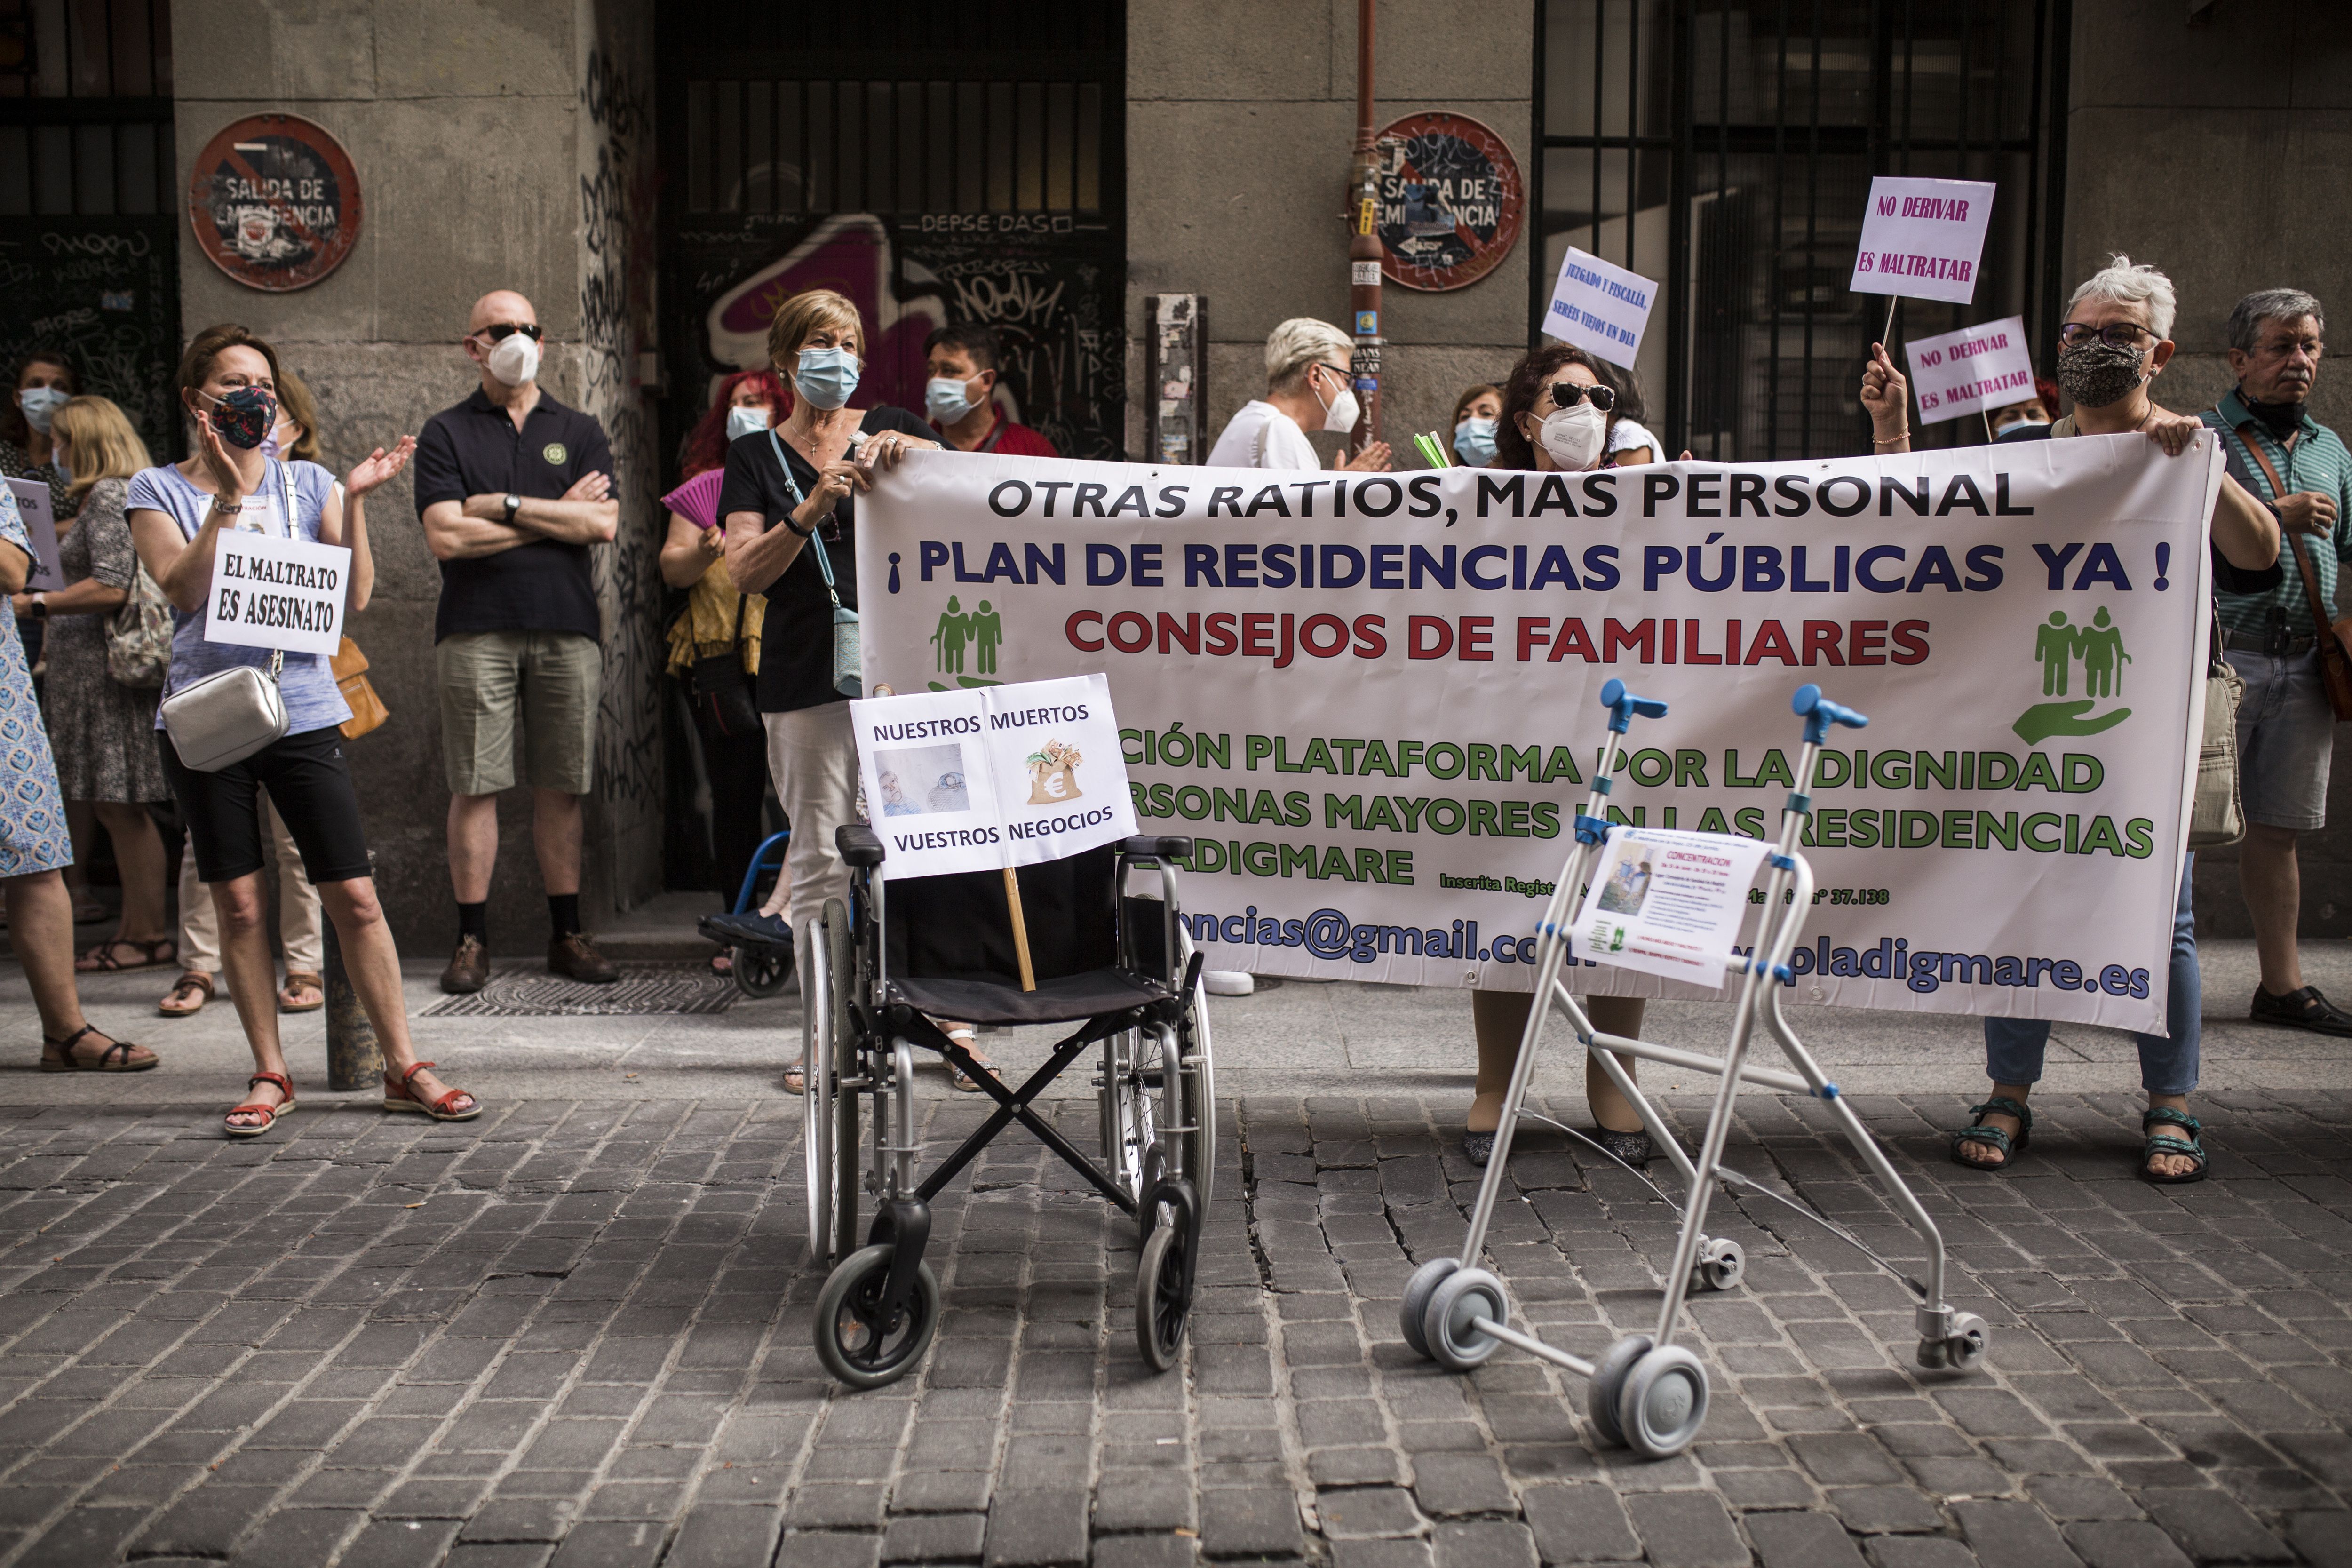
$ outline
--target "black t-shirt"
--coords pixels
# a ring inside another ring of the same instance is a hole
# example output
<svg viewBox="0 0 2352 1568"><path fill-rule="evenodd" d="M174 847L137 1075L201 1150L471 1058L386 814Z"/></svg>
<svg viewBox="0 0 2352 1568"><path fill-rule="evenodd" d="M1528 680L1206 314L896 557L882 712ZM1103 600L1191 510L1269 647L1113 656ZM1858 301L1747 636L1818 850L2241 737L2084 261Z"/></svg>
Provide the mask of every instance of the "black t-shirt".
<svg viewBox="0 0 2352 1568"><path fill-rule="evenodd" d="M756 696L761 712L786 712L847 700L833 688L832 602L817 561L816 541L822 540L843 606L857 608L854 497L844 497L784 572L768 587ZM757 511L770 528L779 527L798 504L775 458L780 447L802 499L813 491L819 476L800 451L767 432L753 432L730 445L718 509L721 520L736 512ZM915 414L884 405L867 411L859 428L869 436L891 429L926 442L937 442L937 434Z"/></svg>
<svg viewBox="0 0 2352 1568"><path fill-rule="evenodd" d="M420 434L414 461L415 503L419 517L435 502L483 494L517 494L530 499L557 500L588 472L614 472L606 436L596 418L559 403L543 390L519 431L509 415L478 388L466 402L431 416ZM601 628L587 545L540 539L492 555L441 563L443 587L436 614L436 642L453 635L510 630L567 632L599 639Z"/></svg>
<svg viewBox="0 0 2352 1568"><path fill-rule="evenodd" d="M2214 589L2233 594L2263 594L2284 583L2284 566L2278 560L2262 570L2238 567L2224 557L2217 546L2209 546ZM2237 480L2251 494L2257 494L2242 460L2225 441L2223 447L2228 476ZM2011 430L1996 438L1994 445L2052 438L2048 426L2028 430Z"/></svg>

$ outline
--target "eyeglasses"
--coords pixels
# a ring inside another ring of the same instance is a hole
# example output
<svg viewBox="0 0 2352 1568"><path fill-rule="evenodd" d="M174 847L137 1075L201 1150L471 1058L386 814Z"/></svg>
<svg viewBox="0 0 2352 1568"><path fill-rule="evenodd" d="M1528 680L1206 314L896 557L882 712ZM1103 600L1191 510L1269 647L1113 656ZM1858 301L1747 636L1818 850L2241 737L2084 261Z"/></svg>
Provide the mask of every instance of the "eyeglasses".
<svg viewBox="0 0 2352 1568"><path fill-rule="evenodd" d="M2058 336L2063 347L2074 347L2095 337L2111 347L2127 350L2140 347L2143 339L2154 339L2156 334L2149 329L2136 323L2118 321L2098 328L2071 321L2061 326Z"/></svg>
<svg viewBox="0 0 2352 1568"><path fill-rule="evenodd" d="M1606 413L1613 409L1616 395L1611 388L1600 385L1590 385L1565 380L1551 384L1549 389L1555 410L1564 410L1571 407L1580 401L1589 401L1596 410Z"/></svg>
<svg viewBox="0 0 2352 1568"><path fill-rule="evenodd" d="M502 322L490 325L472 335L485 337L493 342L499 342L519 331L536 342L541 340L543 329L536 323L522 323Z"/></svg>

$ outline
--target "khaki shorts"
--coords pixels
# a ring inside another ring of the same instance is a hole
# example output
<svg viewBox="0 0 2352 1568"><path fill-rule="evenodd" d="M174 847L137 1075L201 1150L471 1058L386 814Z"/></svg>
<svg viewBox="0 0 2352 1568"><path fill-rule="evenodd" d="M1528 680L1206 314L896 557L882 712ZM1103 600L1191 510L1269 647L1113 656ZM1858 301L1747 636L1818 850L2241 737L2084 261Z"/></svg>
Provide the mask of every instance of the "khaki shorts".
<svg viewBox="0 0 2352 1568"><path fill-rule="evenodd" d="M516 784L515 757L520 742L525 778L533 786L582 796L593 789L594 745L601 689L601 649L593 639L573 633L501 631L448 636L436 647L446 772L449 790L457 795L492 795Z"/></svg>

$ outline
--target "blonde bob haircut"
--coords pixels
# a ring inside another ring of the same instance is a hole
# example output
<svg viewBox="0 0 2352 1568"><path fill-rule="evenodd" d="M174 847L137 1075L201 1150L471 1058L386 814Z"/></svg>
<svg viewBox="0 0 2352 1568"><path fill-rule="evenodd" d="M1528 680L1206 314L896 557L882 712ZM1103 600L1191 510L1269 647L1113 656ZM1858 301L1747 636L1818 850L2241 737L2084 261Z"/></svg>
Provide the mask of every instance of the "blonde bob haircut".
<svg viewBox="0 0 2352 1568"><path fill-rule="evenodd" d="M78 500L102 479L128 479L154 465L146 446L119 405L104 396L80 395L60 406L54 417L52 431L69 447L75 472L68 490Z"/></svg>
<svg viewBox="0 0 2352 1568"><path fill-rule="evenodd" d="M795 365L797 353L813 332L822 328L845 329L852 334L855 351L862 366L867 357L862 317L853 301L835 290L817 289L796 293L784 301L772 319L767 341L771 364L789 384Z"/></svg>

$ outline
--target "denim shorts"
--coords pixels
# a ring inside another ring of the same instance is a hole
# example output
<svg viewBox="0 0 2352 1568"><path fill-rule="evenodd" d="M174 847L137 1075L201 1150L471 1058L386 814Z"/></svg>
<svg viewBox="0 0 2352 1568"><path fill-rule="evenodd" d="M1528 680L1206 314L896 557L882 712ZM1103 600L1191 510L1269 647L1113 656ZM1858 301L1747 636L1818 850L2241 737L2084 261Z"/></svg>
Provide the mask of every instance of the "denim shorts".
<svg viewBox="0 0 2352 1568"><path fill-rule="evenodd" d="M2324 827L2336 721L2325 689L2315 650L2285 658L2233 647L2225 655L2247 684L2236 718L2242 805L2251 823L2305 833Z"/></svg>

